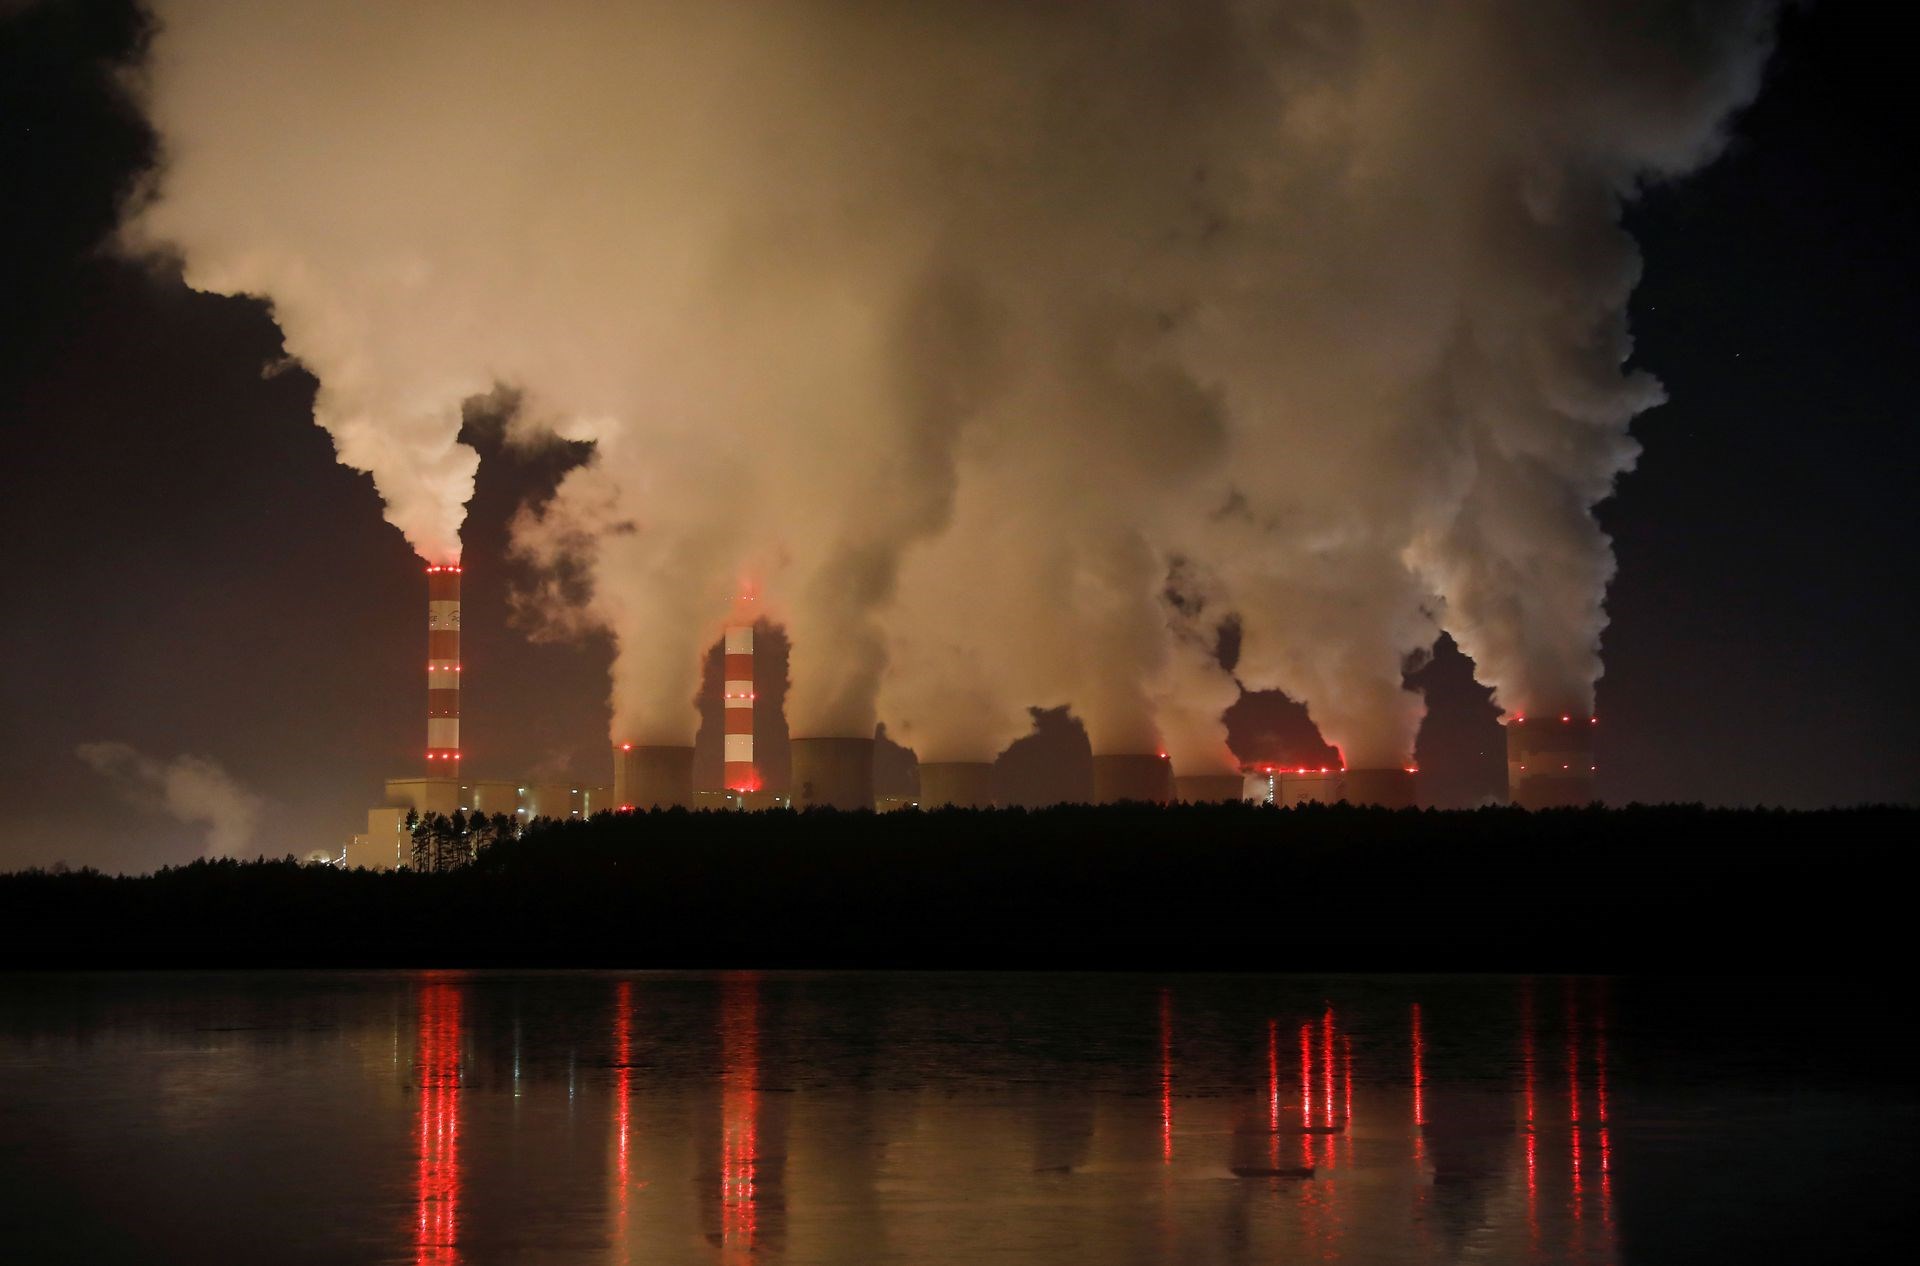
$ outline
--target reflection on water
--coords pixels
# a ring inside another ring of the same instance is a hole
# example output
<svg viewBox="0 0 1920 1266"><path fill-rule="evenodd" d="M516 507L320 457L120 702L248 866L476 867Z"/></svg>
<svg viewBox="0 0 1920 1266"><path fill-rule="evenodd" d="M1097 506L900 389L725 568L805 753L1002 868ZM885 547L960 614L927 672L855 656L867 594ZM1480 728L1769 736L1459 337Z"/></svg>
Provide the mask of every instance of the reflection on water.
<svg viewBox="0 0 1920 1266"><path fill-rule="evenodd" d="M418 1101L415 1256L418 1266L451 1266L457 1259L460 1176L459 1137L462 1060L461 993L458 986L433 978L419 988L418 1053L414 1070Z"/></svg>
<svg viewBox="0 0 1920 1266"><path fill-rule="evenodd" d="M1615 1068L1616 1002L1609 982L1579 978L1455 983L1025 977L435 975L158 979L11 997L0 1033L0 1115L35 1151L0 1150L0 1196L15 1260L210 1260L246 1256L246 1243L284 1243L274 1260L407 1262L443 1266L496 1260L902 1262L1393 1260L1610 1263L1621 1259L1615 1188L1622 1135L1656 1158L1683 1103ZM1664 1186L1645 1185L1642 1207L1670 1218Z"/></svg>
<svg viewBox="0 0 1920 1266"><path fill-rule="evenodd" d="M632 1059L632 982L623 980L614 984L614 1014L612 1048L613 1154L612 1179L613 1205L615 1213L614 1242L617 1249L627 1245L628 1220L632 1181L630 1163Z"/></svg>
<svg viewBox="0 0 1920 1266"><path fill-rule="evenodd" d="M740 1253L754 1249L757 1224L756 1168L758 1159L759 1096L756 1014L759 981L753 976L731 978L722 985L722 1125L723 1135L720 1200L723 1246Z"/></svg>

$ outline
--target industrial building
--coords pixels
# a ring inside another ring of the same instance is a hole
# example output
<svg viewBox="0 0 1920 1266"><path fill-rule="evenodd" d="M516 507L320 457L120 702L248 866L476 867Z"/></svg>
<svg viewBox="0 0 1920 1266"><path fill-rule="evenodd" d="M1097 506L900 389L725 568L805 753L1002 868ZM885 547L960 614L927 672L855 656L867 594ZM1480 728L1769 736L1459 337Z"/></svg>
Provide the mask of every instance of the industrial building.
<svg viewBox="0 0 1920 1266"><path fill-rule="evenodd" d="M1392 808L1418 807L1416 768L1348 770L1344 767L1291 767L1264 765L1247 770L1242 798L1253 803L1287 807L1302 805L1344 803Z"/></svg>
<svg viewBox="0 0 1920 1266"><path fill-rule="evenodd" d="M405 825L409 816L502 815L524 823L539 818L584 818L611 806L606 789L575 780L555 781L550 778L488 781L464 778L460 730L461 658L461 566L441 564L428 567L427 741L423 776L387 779L382 802L368 811L366 832L353 835L341 858L346 866L388 870L408 863L412 842Z"/></svg>
<svg viewBox="0 0 1920 1266"><path fill-rule="evenodd" d="M992 762L929 762L919 766L919 796L875 796L873 737L853 735L796 736L791 741L791 787L786 793L766 789L757 761L753 594L744 591L736 601L722 636L722 787L696 788L691 744L613 743L611 786L549 776L494 780L468 778L461 764L461 568L457 563L428 566L427 729L424 773L387 780L382 801L368 811L366 832L354 835L341 856L346 865L384 869L407 864L410 854L408 815L502 815L520 822L657 809L759 809L786 806L882 811L913 806L985 808L996 804ZM1277 806L1344 803L1400 808L1417 806L1417 769L1245 766L1241 774L1178 775L1165 753L1118 752L1093 754L1093 803L1228 803L1240 801ZM1513 803L1531 808L1589 804L1594 798L1594 718L1569 713L1545 721L1516 716L1507 725L1508 781Z"/></svg>
<svg viewBox="0 0 1920 1266"><path fill-rule="evenodd" d="M1508 784L1512 803L1530 809L1585 806L1596 801L1595 780L1597 765L1594 749L1597 718L1569 712L1543 718L1514 717L1507 726Z"/></svg>

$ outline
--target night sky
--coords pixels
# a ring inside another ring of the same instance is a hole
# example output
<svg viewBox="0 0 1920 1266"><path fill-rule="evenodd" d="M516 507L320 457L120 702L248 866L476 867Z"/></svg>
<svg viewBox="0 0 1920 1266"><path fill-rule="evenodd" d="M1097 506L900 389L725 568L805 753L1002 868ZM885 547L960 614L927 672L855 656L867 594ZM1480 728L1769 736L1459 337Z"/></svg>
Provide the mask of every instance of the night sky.
<svg viewBox="0 0 1920 1266"><path fill-rule="evenodd" d="M199 855L203 831L123 802L75 752L78 744L116 740L162 760L189 753L214 760L267 802L261 847L271 854L337 847L377 798L382 778L416 771L422 742L422 567L382 514L369 478L341 467L310 415L315 382L299 369L263 374L281 355L280 335L263 304L191 293L177 278L103 253L118 203L152 160L152 137L110 87L111 69L138 49L139 20L123 5L0 5L0 504L7 549L0 683L1 868L57 861L138 870ZM1719 162L1682 184L1654 189L1628 216L1647 265L1633 304L1637 361L1663 380L1672 400L1635 424L1646 454L1601 513L1619 554L1599 697L1600 789L1606 799L1799 806L1920 799L1920 709L1912 661L1916 358L1915 210L1899 102L1913 23L1899 6L1829 4L1788 10L1766 85ZM563 771L606 782L606 644L532 644L510 618L506 522L524 500L549 490L576 453L503 451L486 418L470 417L470 437L486 454L465 535L465 737L470 777ZM1419 676L1432 705L1418 751L1432 800L1468 805L1504 779L1502 734L1465 661L1447 645ZM1087 757L1076 728L1052 716L1004 770L1021 796L1041 801ZM1260 696L1231 714L1241 756L1304 759L1315 741L1296 707Z"/></svg>

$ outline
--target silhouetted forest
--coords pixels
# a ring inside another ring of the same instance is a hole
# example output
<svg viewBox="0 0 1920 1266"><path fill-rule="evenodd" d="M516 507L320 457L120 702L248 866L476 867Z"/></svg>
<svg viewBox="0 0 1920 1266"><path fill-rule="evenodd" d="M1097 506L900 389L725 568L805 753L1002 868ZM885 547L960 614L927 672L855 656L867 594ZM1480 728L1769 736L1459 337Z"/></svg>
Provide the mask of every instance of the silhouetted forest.
<svg viewBox="0 0 1920 1266"><path fill-rule="evenodd" d="M439 873L354 871L288 861L206 861L136 877L34 871L0 876L0 967L221 967L546 966L1635 971L1869 969L1885 965L1911 901L1900 875L1920 810L1879 807L1805 813L1678 806L1566 810L1396 811L1316 806L1285 810L1228 805L890 813L659 813L543 823L479 847L470 863Z"/></svg>

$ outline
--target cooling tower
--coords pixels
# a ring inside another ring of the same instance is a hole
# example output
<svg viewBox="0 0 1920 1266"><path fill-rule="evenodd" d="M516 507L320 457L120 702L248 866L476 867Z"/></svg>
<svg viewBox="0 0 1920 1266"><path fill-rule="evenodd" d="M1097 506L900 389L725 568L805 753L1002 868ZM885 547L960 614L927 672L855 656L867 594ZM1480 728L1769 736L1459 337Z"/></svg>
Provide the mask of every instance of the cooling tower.
<svg viewBox="0 0 1920 1266"><path fill-rule="evenodd" d="M655 808L691 808L693 804L693 746L620 744L614 748L614 803L620 811L644 811Z"/></svg>
<svg viewBox="0 0 1920 1266"><path fill-rule="evenodd" d="M819 807L846 810L874 808L873 771L874 740L868 738L796 738L791 741L791 779L792 803L795 808Z"/></svg>
<svg viewBox="0 0 1920 1266"><path fill-rule="evenodd" d="M460 567L456 565L432 565L427 567L429 631L428 660L427 778L458 781L461 772L460 709L461 666L460 659Z"/></svg>
<svg viewBox="0 0 1920 1266"><path fill-rule="evenodd" d="M1398 809L1417 807L1415 770L1404 768L1350 769L1344 774L1341 798L1352 804Z"/></svg>
<svg viewBox="0 0 1920 1266"><path fill-rule="evenodd" d="M973 808L989 808L994 806L993 765L989 762L932 762L919 765L920 788L918 805L925 810L946 807Z"/></svg>
<svg viewBox="0 0 1920 1266"><path fill-rule="evenodd" d="M1125 801L1164 804L1170 799L1173 791L1171 765L1165 757L1155 754L1127 754L1097 755L1093 756L1093 803L1108 804Z"/></svg>
<svg viewBox="0 0 1920 1266"><path fill-rule="evenodd" d="M1245 780L1240 773L1228 774L1178 775L1174 778L1174 800L1181 803L1234 803L1244 798Z"/></svg>
<svg viewBox="0 0 1920 1266"><path fill-rule="evenodd" d="M1595 718L1569 713L1545 717L1515 717L1507 726L1509 796L1516 805L1530 809L1586 805L1596 801L1594 745Z"/></svg>

